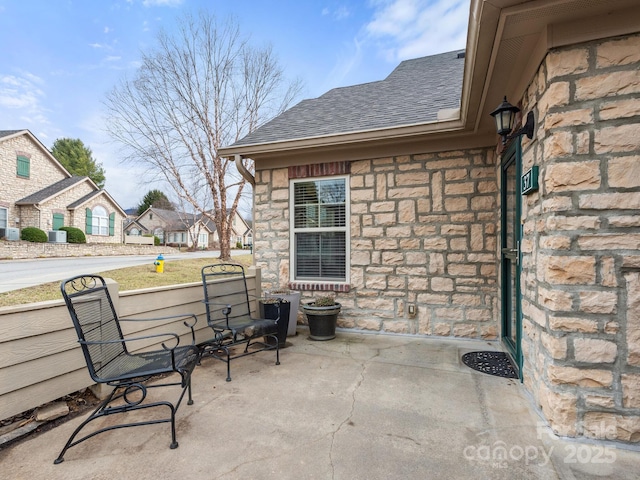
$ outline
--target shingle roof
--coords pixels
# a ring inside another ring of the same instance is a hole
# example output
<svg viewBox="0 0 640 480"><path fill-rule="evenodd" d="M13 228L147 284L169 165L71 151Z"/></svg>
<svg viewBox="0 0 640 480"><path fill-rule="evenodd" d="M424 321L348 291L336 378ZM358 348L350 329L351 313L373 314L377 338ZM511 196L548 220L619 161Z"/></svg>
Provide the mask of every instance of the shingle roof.
<svg viewBox="0 0 640 480"><path fill-rule="evenodd" d="M13 135L20 132L25 131L23 130L0 130L0 138Z"/></svg>
<svg viewBox="0 0 640 480"><path fill-rule="evenodd" d="M99 195L105 191L103 190L95 190L76 200L70 204L69 204L67 208L72 209L74 209L85 203L90 200L90 199Z"/></svg>
<svg viewBox="0 0 640 480"><path fill-rule="evenodd" d="M461 97L464 63L464 50L441 54L404 61L385 79L381 81L334 89L317 98L304 100L232 145L236 146L266 143L402 126L435 121L439 110L459 107Z"/></svg>
<svg viewBox="0 0 640 480"><path fill-rule="evenodd" d="M16 202L16 205L21 205L38 204L65 190L70 187L87 179L87 177L73 176L61 180L20 200Z"/></svg>
<svg viewBox="0 0 640 480"><path fill-rule="evenodd" d="M160 216L167 224L167 228L168 228L180 231L186 228L191 228L196 222L200 220L200 216L184 212L180 212L172 210L151 207L150 210ZM138 222L146 228L142 223Z"/></svg>

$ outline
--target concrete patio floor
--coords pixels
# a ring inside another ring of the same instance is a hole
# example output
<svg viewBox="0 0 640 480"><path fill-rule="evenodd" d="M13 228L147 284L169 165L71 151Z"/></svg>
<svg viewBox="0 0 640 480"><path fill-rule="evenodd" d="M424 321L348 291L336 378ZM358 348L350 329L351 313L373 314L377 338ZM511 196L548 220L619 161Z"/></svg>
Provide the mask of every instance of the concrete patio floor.
<svg viewBox="0 0 640 480"><path fill-rule="evenodd" d="M359 334L339 332L335 340L320 343L308 340L306 331L301 328L297 336L288 338L291 345L281 351L281 365L274 366L274 352L265 352L232 362L232 382L225 382L225 364L206 357L193 375L194 406L183 404L177 414L178 449L169 450L170 432L168 424L121 429L102 434L68 450L61 465L52 464L70 434L85 415L0 451L0 474L3 479L244 479L468 479L573 479L596 478L637 479L640 471L640 451L612 444L556 438L545 425L518 381L483 374L466 367L459 358L468 351L498 349L497 344L490 342Z"/></svg>

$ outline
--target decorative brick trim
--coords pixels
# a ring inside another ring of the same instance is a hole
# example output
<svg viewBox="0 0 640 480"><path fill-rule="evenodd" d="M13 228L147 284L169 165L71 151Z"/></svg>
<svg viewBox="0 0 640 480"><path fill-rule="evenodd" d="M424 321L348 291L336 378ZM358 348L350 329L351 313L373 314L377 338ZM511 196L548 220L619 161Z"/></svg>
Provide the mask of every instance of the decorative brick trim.
<svg viewBox="0 0 640 480"><path fill-rule="evenodd" d="M337 292L346 293L350 291L350 285L348 284L315 283L290 282L288 286L291 290L308 291L332 291Z"/></svg>
<svg viewBox="0 0 640 480"><path fill-rule="evenodd" d="M350 174L350 162L346 161L340 161L338 162L333 162L318 164L292 166L288 167L288 175L289 179L337 175Z"/></svg>

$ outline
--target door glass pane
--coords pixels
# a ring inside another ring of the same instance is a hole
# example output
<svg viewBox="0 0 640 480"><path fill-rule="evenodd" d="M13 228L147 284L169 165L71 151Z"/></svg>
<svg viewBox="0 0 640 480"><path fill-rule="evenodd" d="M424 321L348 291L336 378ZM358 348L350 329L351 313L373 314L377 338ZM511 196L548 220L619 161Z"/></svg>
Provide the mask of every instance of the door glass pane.
<svg viewBox="0 0 640 480"><path fill-rule="evenodd" d="M511 249L516 248L515 238L516 228L516 211L515 207L516 195L516 167L515 162L512 162L504 172L506 179L505 186L506 190L505 203L505 210L506 216L505 220L506 236L506 243L503 247Z"/></svg>
<svg viewBox="0 0 640 480"><path fill-rule="evenodd" d="M517 322L516 305L517 300L516 295L516 287L515 283L516 279L516 266L514 262L510 262L509 268L511 269L510 276L511 283L510 286L510 321L509 336L515 346L517 343Z"/></svg>

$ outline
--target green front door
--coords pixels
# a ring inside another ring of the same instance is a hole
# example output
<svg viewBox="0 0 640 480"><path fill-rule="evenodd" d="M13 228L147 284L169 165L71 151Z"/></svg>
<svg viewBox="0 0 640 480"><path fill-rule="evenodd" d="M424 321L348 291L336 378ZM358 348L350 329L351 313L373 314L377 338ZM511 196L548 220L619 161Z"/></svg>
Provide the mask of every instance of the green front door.
<svg viewBox="0 0 640 480"><path fill-rule="evenodd" d="M519 371L520 378L522 378L521 321L520 267L520 245L522 229L520 220L521 216L521 191L520 187L521 167L521 151L520 142L516 140L507 150L502 159L501 172L501 251L502 341L508 352L512 357Z"/></svg>

